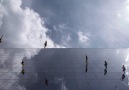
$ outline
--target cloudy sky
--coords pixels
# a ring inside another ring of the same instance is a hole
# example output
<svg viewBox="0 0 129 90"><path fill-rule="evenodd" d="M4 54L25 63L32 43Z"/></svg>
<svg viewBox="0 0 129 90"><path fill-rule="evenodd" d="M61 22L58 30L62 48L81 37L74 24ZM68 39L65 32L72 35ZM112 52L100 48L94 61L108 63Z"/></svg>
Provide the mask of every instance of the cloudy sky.
<svg viewBox="0 0 129 90"><path fill-rule="evenodd" d="M73 48L128 48L129 46L129 34L128 36L129 30L129 0L107 0L109 1L101 0L0 0L0 36L4 35L3 36L1 45L0 43L0 48L42 48L44 44L44 41L47 40L48 42L48 48L58 48L62 47Z"/></svg>

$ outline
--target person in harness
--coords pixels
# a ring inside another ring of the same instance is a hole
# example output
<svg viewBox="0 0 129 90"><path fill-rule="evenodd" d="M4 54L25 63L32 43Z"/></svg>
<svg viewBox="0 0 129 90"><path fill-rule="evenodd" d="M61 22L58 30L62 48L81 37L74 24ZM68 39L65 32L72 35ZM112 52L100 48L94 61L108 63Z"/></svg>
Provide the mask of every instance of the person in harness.
<svg viewBox="0 0 129 90"><path fill-rule="evenodd" d="M106 61L105 60L105 64L104 64L106 69L107 69L107 65L108 65Z"/></svg>
<svg viewBox="0 0 129 90"><path fill-rule="evenodd" d="M123 64L122 68L124 73L125 73L126 68L125 67Z"/></svg>
<svg viewBox="0 0 129 90"><path fill-rule="evenodd" d="M21 62L22 66L24 66L24 61Z"/></svg>
<svg viewBox="0 0 129 90"><path fill-rule="evenodd" d="M45 41L44 45L44 49L47 45L47 41Z"/></svg>
<svg viewBox="0 0 129 90"><path fill-rule="evenodd" d="M0 39L0 43L2 43L2 40L3 34Z"/></svg>

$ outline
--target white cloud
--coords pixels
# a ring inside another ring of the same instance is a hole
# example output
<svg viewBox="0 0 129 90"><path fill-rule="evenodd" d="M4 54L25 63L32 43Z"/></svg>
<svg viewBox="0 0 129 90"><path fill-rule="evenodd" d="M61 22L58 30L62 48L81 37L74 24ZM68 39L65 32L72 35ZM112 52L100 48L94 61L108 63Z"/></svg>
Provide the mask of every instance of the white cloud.
<svg viewBox="0 0 129 90"><path fill-rule="evenodd" d="M86 33L84 33L80 31L76 34L78 34L79 40L79 41L83 43L88 42L89 38L87 37L90 36Z"/></svg>
<svg viewBox="0 0 129 90"><path fill-rule="evenodd" d="M54 43L46 34L47 30L48 32L47 28L45 28L43 19L41 19L40 15L33 10L27 7L24 9L21 8L22 1L20 0L2 0L0 4L0 9L1 7L0 14L0 32L1 36L2 34L4 35L3 39L3 43L0 46L0 47L9 48L42 48L44 44L44 41L47 40L48 42L48 48L59 47L61 47L60 46Z"/></svg>
<svg viewBox="0 0 129 90"><path fill-rule="evenodd" d="M53 26L54 30L62 33L64 31L62 30L68 29L67 24L60 24L57 26Z"/></svg>
<svg viewBox="0 0 129 90"><path fill-rule="evenodd" d="M70 35L67 35L69 36L65 39L68 41L72 40L71 39Z"/></svg>
<svg viewBox="0 0 129 90"><path fill-rule="evenodd" d="M129 0L127 0L127 3L129 3Z"/></svg>
<svg viewBox="0 0 129 90"><path fill-rule="evenodd" d="M64 78L60 78L56 77L54 79L55 82L53 83L60 83L61 85L61 89L59 90L68 90L68 89L66 85L66 80L65 82Z"/></svg>
<svg viewBox="0 0 129 90"><path fill-rule="evenodd" d="M120 17L118 18L122 17L120 13L118 11L117 16L118 17Z"/></svg>
<svg viewBox="0 0 129 90"><path fill-rule="evenodd" d="M116 52L118 55L120 53L120 49L117 49Z"/></svg>
<svg viewBox="0 0 129 90"><path fill-rule="evenodd" d="M22 0L1 0L0 5L0 38L2 34L3 36L2 43L0 44L0 48L43 48L45 40L49 41L48 42L48 44L47 48L54 48L54 47L58 48L62 47L62 46L55 44L46 34L47 30L48 32L47 28L45 28L43 19L40 16L40 15L33 10L27 7L24 9L21 8ZM41 50L39 49L0 49L0 53L1 57L0 60L0 64L2 67L0 70L0 71L2 70L7 71L11 69L17 71L18 73L21 68L20 65L21 67L20 63L24 57L27 57L29 59L37 54ZM11 63L7 65L6 62L10 62ZM17 68L16 70L16 66L17 64ZM1 56L3 55L4 57Z"/></svg>
<svg viewBox="0 0 129 90"><path fill-rule="evenodd" d="M71 40L71 36L69 35L65 36L62 36L61 42L61 46L62 45L66 47L72 47L68 44Z"/></svg>

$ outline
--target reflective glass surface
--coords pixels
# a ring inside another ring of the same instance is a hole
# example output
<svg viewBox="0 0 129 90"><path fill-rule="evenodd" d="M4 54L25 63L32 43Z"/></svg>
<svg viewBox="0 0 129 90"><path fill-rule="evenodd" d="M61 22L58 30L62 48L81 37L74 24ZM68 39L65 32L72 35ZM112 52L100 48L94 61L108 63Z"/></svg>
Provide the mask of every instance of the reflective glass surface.
<svg viewBox="0 0 129 90"><path fill-rule="evenodd" d="M46 49L42 49L38 48L40 49L0 49L0 90L129 90L129 50L127 49ZM123 66L123 64L125 69L124 71ZM106 60L106 65L105 63Z"/></svg>

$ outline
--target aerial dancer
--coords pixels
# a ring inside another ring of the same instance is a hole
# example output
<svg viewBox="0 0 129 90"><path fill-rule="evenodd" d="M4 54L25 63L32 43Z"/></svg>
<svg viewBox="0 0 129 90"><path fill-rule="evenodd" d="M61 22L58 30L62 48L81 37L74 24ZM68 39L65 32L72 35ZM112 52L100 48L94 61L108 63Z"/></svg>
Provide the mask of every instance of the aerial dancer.
<svg viewBox="0 0 129 90"><path fill-rule="evenodd" d="M0 44L2 41L3 34L0 39Z"/></svg>
<svg viewBox="0 0 129 90"><path fill-rule="evenodd" d="M44 45L44 49L47 45L47 41L45 41Z"/></svg>
<svg viewBox="0 0 129 90"><path fill-rule="evenodd" d="M45 85L48 86L48 81L45 77Z"/></svg>

